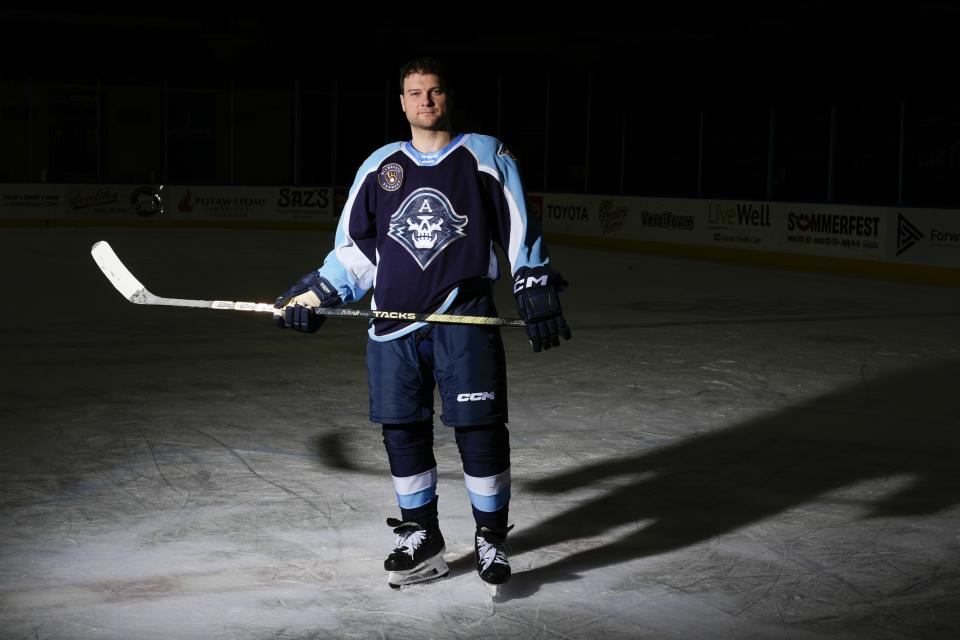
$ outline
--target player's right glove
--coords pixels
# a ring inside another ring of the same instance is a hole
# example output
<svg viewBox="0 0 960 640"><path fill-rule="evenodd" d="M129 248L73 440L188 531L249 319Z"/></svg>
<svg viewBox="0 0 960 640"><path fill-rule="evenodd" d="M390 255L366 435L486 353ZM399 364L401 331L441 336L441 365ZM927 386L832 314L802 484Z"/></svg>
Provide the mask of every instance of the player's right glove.
<svg viewBox="0 0 960 640"><path fill-rule="evenodd" d="M305 275L278 298L275 303L274 321L279 328L292 328L298 331L310 333L315 333L325 321L325 316L316 314L314 309L318 307L334 307L340 305L342 301L334 286L326 279L320 276L315 270Z"/></svg>
<svg viewBox="0 0 960 640"><path fill-rule="evenodd" d="M566 288L568 284L558 273L546 267L537 267L533 268L523 267L514 275L514 290L520 315L525 322L529 340L535 352L559 346L561 337L568 341L571 337L571 332L566 323L558 297L558 293Z"/></svg>

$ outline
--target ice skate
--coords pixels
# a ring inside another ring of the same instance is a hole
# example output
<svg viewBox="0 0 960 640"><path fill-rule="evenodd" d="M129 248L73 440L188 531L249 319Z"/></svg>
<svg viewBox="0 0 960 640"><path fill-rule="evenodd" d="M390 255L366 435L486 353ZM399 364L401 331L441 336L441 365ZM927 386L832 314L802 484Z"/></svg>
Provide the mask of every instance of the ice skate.
<svg viewBox="0 0 960 640"><path fill-rule="evenodd" d="M510 550L506 542L506 536L513 526L501 531L494 531L485 527L478 527L475 536L475 555L478 574L493 599L500 595L502 586L508 581L511 575L511 570L507 555Z"/></svg>
<svg viewBox="0 0 960 640"><path fill-rule="evenodd" d="M393 528L397 536L394 550L384 562L384 567L389 573L388 580L390 587L396 589L412 584L441 578L447 575L449 570L443 558L445 551L444 539L439 529L427 529L418 523L401 521L393 518L387 518L387 524Z"/></svg>

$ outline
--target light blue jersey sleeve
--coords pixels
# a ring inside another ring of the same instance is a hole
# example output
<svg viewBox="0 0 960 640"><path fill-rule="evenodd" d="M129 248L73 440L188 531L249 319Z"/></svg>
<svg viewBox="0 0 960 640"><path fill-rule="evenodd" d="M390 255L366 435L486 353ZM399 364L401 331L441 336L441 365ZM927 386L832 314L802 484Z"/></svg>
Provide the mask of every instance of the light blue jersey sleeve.
<svg viewBox="0 0 960 640"><path fill-rule="evenodd" d="M548 265L550 258L542 236L540 221L528 215L525 194L516 160L499 140L490 136L471 134L465 144L477 159L479 171L487 173L497 181L503 197L497 204L497 222L501 243L507 255L513 274L525 267L530 268Z"/></svg>
<svg viewBox="0 0 960 640"><path fill-rule="evenodd" d="M318 270L319 275L325 278L336 288L344 303L359 300L372 288L376 277L375 249L376 231L375 212L368 211L364 191L370 184L368 177L378 169L383 160L401 148L402 143L398 142L382 147L369 156L357 173L338 223L333 250L326 256L324 263Z"/></svg>

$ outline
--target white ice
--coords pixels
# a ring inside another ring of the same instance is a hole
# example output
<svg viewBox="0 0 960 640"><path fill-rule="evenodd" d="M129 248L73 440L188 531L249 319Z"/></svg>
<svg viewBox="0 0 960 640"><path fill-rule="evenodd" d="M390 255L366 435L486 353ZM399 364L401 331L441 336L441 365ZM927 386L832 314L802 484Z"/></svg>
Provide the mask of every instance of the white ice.
<svg viewBox="0 0 960 640"><path fill-rule="evenodd" d="M0 637L25 639L590 638L946 638L960 634L960 401L960 296L949 288L553 246L554 263L572 283L563 300L575 338L555 351L533 354L521 329L504 330L510 379L515 577L494 604L472 569L472 521L452 432L436 422L440 507L451 578L397 592L388 588L382 562L395 538L383 520L398 515L378 427L367 420L364 321L332 318L314 337L276 329L263 314L134 306L118 295L88 256L94 241L107 239L134 274L159 296L268 302L324 258L331 241L329 233L80 229L4 229L0 234L3 312L0 318ZM500 284L501 315L516 315L508 286Z"/></svg>

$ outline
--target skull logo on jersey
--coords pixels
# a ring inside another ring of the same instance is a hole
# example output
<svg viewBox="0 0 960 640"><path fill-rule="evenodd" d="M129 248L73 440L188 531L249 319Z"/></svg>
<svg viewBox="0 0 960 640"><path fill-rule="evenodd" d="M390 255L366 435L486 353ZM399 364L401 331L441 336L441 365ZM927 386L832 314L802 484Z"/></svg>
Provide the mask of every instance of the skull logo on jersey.
<svg viewBox="0 0 960 640"><path fill-rule="evenodd" d="M430 188L420 188L409 195L391 217L389 236L402 245L424 271L438 255L452 243L466 234L463 230L468 221L468 217L456 213L448 198L438 190Z"/></svg>

